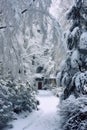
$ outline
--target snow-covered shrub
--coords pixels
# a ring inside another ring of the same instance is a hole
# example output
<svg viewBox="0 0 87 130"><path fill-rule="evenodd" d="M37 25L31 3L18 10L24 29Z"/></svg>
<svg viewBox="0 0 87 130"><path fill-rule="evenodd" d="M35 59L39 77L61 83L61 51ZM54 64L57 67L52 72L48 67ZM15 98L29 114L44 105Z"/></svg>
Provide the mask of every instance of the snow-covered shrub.
<svg viewBox="0 0 87 130"><path fill-rule="evenodd" d="M35 98L35 93L33 89L32 91L32 88L28 82L25 84L19 84L13 87L13 91L14 91L11 97L11 99L10 99L13 105L13 111L17 113L19 113L24 110L25 112L26 110L30 112L33 110L31 109L36 109L36 102L37 102Z"/></svg>
<svg viewBox="0 0 87 130"><path fill-rule="evenodd" d="M2 80L0 82L0 128L1 128L5 127L7 122L13 118L11 118L12 116L12 104L9 99L10 99L10 93L8 89L8 87L6 87L6 82Z"/></svg>
<svg viewBox="0 0 87 130"><path fill-rule="evenodd" d="M13 119L14 113L18 114L23 111L27 111L31 112L32 110L37 108L37 100L35 98L35 93L33 89L32 91L32 88L28 82L24 84L22 83L16 84L18 83L14 83L8 80L9 81L0 80L0 128L2 128L6 126L7 122Z"/></svg>
<svg viewBox="0 0 87 130"><path fill-rule="evenodd" d="M67 99L62 102L60 106L60 119L61 129L64 130L87 130L87 98L86 96L80 97L76 99L75 98L73 95L71 96Z"/></svg>
<svg viewBox="0 0 87 130"><path fill-rule="evenodd" d="M21 103L22 107L21 105L22 110L27 110L31 112L33 110L31 109L36 109L36 100L34 95L34 91L33 93L32 88L29 84L28 82L27 84L24 85L26 86L21 85L19 91L20 91L19 95L22 99L21 102L22 100L22 105ZM25 88L24 89L24 87L25 87Z"/></svg>
<svg viewBox="0 0 87 130"><path fill-rule="evenodd" d="M5 100L0 99L0 128L2 128L6 126L6 123L12 119L12 104L9 102Z"/></svg>

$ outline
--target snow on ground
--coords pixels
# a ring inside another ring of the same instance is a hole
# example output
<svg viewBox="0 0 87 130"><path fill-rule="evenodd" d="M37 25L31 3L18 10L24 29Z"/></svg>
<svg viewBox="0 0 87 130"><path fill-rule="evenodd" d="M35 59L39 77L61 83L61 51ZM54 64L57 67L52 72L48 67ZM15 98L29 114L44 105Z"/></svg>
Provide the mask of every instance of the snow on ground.
<svg viewBox="0 0 87 130"><path fill-rule="evenodd" d="M57 117L57 107L59 100L59 98L55 97L52 93L51 91L41 90L43 91L39 91L37 98L40 102L40 105L38 106L39 110L37 111L35 111L29 114L26 118L20 117L19 116L18 120L16 120L12 122L13 126L13 128L9 130L58 130Z"/></svg>

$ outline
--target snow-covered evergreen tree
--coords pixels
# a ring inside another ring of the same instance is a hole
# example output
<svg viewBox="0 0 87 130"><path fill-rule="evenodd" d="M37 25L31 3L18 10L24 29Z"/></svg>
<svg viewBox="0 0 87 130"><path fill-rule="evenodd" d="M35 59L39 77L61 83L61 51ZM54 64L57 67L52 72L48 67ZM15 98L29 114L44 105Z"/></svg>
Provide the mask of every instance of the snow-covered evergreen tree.
<svg viewBox="0 0 87 130"><path fill-rule="evenodd" d="M73 92L77 98L77 90L80 91L79 89L82 89L86 83L86 81L82 81L87 79L85 78L86 74L86 69L87 63L86 65L87 59L86 60L87 53L86 49L87 39L87 35L86 37L87 31L87 26L86 7L84 3L86 1L78 0L80 1L76 1L74 6L69 11L67 15L67 18L70 20L72 20L72 24L69 31L68 30L67 41L67 46L68 50L67 53L67 57L63 64L62 63L62 68L60 76L60 85L65 87L64 92L64 99L68 98L69 95ZM83 75L85 77L82 79Z"/></svg>
<svg viewBox="0 0 87 130"><path fill-rule="evenodd" d="M64 88L63 94L61 98L66 101L62 101L61 107L61 111L60 113L64 114L64 118L62 118L62 121L64 121L62 125L62 130L86 130L87 128L87 122L86 124L87 116L87 111L85 108L82 112L82 108L81 106L87 107L87 104L83 101L86 100L87 100L86 96L87 94L87 1L85 0L75 0L75 4L73 6L69 11L67 15L67 17L70 21L71 19L71 26L67 36L67 49L68 47L67 57L64 62L63 62L61 71L59 74L59 78L60 86L63 86ZM71 98L71 96L69 95L74 95L75 98ZM80 101L80 105L79 107L79 103L75 103L79 101ZM84 100L82 99L84 98Z"/></svg>

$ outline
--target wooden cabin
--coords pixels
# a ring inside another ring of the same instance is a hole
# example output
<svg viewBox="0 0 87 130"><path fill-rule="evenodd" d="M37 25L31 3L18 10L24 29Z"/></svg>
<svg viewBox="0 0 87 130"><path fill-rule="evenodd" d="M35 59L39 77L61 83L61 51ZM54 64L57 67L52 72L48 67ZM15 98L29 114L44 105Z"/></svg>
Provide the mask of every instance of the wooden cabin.
<svg viewBox="0 0 87 130"><path fill-rule="evenodd" d="M47 78L46 76L46 78L41 74L37 73L35 76L35 83L38 90L45 89L51 89L55 87L56 87L56 77L51 76Z"/></svg>
<svg viewBox="0 0 87 130"><path fill-rule="evenodd" d="M44 85L44 79L43 75L40 74L36 74L35 79L37 89L39 90L43 89Z"/></svg>

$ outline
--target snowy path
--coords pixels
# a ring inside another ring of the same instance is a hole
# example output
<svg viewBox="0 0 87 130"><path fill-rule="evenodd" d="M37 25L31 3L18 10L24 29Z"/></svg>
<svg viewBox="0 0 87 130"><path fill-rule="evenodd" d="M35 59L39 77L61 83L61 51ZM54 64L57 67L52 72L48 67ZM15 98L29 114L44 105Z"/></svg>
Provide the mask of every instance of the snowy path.
<svg viewBox="0 0 87 130"><path fill-rule="evenodd" d="M41 90L43 91L39 91L38 97L37 97L40 102L39 109L39 111L35 111L30 114L29 115L28 117L23 119L24 118L19 119L15 121L13 121L13 126L15 126L11 129L9 130L58 130L57 127L58 129L57 124L57 115L56 111L57 113L57 108L56 106L58 105L59 99L53 95L50 91L45 91Z"/></svg>

